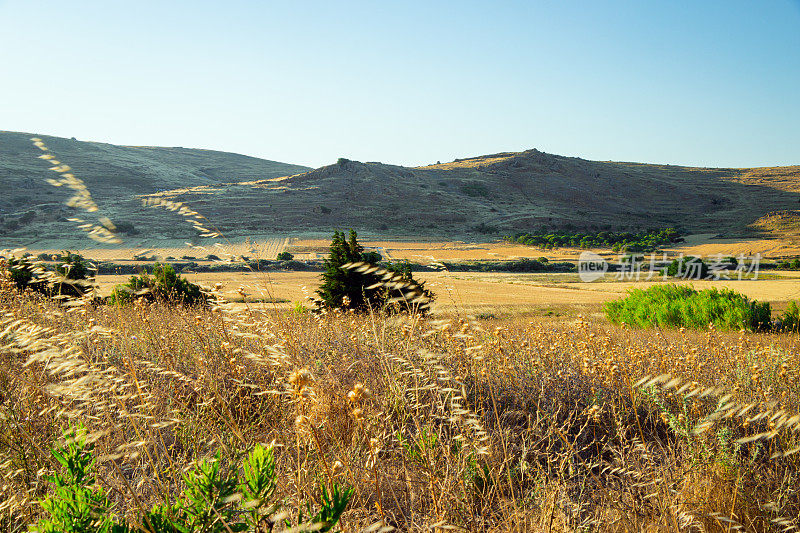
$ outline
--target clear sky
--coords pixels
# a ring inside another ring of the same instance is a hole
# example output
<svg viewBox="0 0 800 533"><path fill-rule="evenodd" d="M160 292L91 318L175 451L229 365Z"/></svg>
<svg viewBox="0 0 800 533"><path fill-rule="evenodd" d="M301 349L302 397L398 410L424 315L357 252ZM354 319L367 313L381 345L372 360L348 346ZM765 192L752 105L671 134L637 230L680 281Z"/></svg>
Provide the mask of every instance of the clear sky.
<svg viewBox="0 0 800 533"><path fill-rule="evenodd" d="M0 0L0 128L115 143L211 148L311 166L329 164L340 158L413 165L497 152L537 148L547 152L587 158L713 166L800 165L800 0L648 1L359 1L92 1Z"/></svg>

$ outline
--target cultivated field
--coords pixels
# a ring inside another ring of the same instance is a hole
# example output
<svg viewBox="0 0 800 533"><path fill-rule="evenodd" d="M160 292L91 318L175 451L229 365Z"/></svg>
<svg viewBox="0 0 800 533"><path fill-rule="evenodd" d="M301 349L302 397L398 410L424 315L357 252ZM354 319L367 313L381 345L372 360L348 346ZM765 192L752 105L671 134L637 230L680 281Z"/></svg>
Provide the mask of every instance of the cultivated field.
<svg viewBox="0 0 800 533"><path fill-rule="evenodd" d="M582 283L576 274L445 272L422 272L414 275L438 296L433 308L446 315L487 313L499 316L554 312L574 314L598 313L601 303L624 296L631 288L646 288L661 281L616 281L612 279L602 282ZM220 282L225 297L235 302L245 301L255 303L267 301L272 309L289 309L299 303L310 305L307 300L320 283L320 274L316 272L279 272L213 273L185 274L186 279L211 287ZM759 280L681 281L698 289L727 287L757 300L773 303L776 309L782 309L787 300L800 299L800 271L762 273ZM99 277L102 296L109 294L114 285L125 282L128 276L108 275ZM240 287L244 287L246 296L242 298L238 291Z"/></svg>

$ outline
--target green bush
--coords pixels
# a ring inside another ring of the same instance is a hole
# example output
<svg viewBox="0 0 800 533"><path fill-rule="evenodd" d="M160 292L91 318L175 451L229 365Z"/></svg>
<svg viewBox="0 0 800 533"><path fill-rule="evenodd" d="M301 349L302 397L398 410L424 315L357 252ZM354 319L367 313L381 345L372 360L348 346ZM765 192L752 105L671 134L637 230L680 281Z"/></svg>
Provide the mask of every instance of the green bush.
<svg viewBox="0 0 800 533"><path fill-rule="evenodd" d="M115 224L117 232L133 236L139 234L139 231L135 227L133 223L125 221L116 221Z"/></svg>
<svg viewBox="0 0 800 533"><path fill-rule="evenodd" d="M327 308L348 309L360 312L365 312L371 309L391 312L399 310L399 306L393 304L402 300L404 294L402 290L390 288L383 278L384 274L360 271L364 269L342 268L348 264L365 264L378 268L376 259L380 258L379 254L372 252L364 253L363 247L357 242L357 233L351 229L347 240L344 233L336 231L333 236L329 256L324 262L325 270L322 275L322 283L317 292L319 298L317 302L318 309ZM409 263L398 265L386 265L384 273L390 277L395 276L391 283L409 285L429 299L433 299L433 294L424 288L424 284L413 279Z"/></svg>
<svg viewBox="0 0 800 533"><path fill-rule="evenodd" d="M785 312L780 318L781 327L783 331L796 332L800 332L800 307L796 301L790 301Z"/></svg>
<svg viewBox="0 0 800 533"><path fill-rule="evenodd" d="M486 184L478 182L469 182L461 185L460 188L461 192L468 196L473 197L485 197L489 196L489 189Z"/></svg>
<svg viewBox="0 0 800 533"><path fill-rule="evenodd" d="M680 257L672 261L667 267L666 274L670 277L686 279L705 279L709 277L709 266L697 257Z"/></svg>
<svg viewBox="0 0 800 533"><path fill-rule="evenodd" d="M282 252L281 252L277 255L276 259L280 261L289 261L294 259L294 255L289 252L285 251Z"/></svg>
<svg viewBox="0 0 800 533"><path fill-rule="evenodd" d="M91 284L87 281L89 277L89 268L85 260L81 255L72 253L68 251L63 251L55 267L55 271L59 274L60 278L54 282L51 291L53 295L63 295L77 297L84 296L91 288Z"/></svg>
<svg viewBox="0 0 800 533"><path fill-rule="evenodd" d="M146 270L140 276L132 276L126 284L116 286L112 292L109 303L124 304L138 298L144 298L151 301L160 301L165 303L190 305L206 303L207 298L199 286L190 282L176 273L172 265L155 263L151 277Z"/></svg>
<svg viewBox="0 0 800 533"><path fill-rule="evenodd" d="M673 327L704 328L711 324L720 329L735 330L741 329L762 330L770 328L771 310L769 304L751 301L745 296L728 289L711 289L698 291L690 287L669 284L653 286L646 290L634 289L623 299L607 302L604 309L609 320L615 323L624 323L638 327Z"/></svg>
<svg viewBox="0 0 800 533"><path fill-rule="evenodd" d="M800 270L800 258L796 258L793 260L788 260L778 261L776 265L778 269L795 270Z"/></svg>
<svg viewBox="0 0 800 533"><path fill-rule="evenodd" d="M31 289L42 293L46 287L46 282L38 275L44 270L37 265L28 257L11 257L5 260L4 269L7 277L14 285L19 290Z"/></svg>
<svg viewBox="0 0 800 533"><path fill-rule="evenodd" d="M184 475L185 490L174 501L157 505L131 522L113 513L113 506L103 489L97 485L92 443L87 442L85 428L79 427L64 431L64 444L51 452L60 466L60 471L48 478L53 492L39 503L48 516L41 518L34 529L40 532L103 533L130 533L144 529L156 533L225 533L248 531L265 531L266 525L272 523L271 517L282 507L281 501L273 501L277 482L273 449L269 447L256 446L244 462L241 469L231 468L226 475L222 472L219 452L210 460L202 461ZM337 524L353 493L351 488L342 488L334 483L329 493L325 485L321 486L319 510L314 514L309 503L304 512L300 510L296 523L283 519L285 526L296 530L328 532Z"/></svg>

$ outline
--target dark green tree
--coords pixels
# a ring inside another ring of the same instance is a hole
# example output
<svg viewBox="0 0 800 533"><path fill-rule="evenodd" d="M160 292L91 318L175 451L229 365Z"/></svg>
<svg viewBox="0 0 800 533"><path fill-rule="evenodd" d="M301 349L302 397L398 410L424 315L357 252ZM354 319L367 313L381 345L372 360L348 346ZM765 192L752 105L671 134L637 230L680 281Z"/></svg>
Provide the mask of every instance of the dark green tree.
<svg viewBox="0 0 800 533"><path fill-rule="evenodd" d="M351 229L348 237L342 232L336 231L333 236L328 257L324 262L325 270L322 275L322 284L316 292L319 297L317 303L319 308L329 308L350 309L362 312L370 309L392 311L401 310L403 305L391 305L402 303L404 292L387 285L383 275L373 272L361 272L357 269L343 268L346 264L361 263L377 267L380 255L373 252L366 252L358 242L356 232ZM397 275L395 281L401 281L412 285L417 292L423 294L431 300L433 295L423 287L424 283L420 283L413 279L409 264L388 265L384 273Z"/></svg>
<svg viewBox="0 0 800 533"><path fill-rule="evenodd" d="M692 257L682 257L674 259L668 266L666 272L668 276L677 278L692 279L707 279L709 276L709 268L707 264L703 262L701 258L690 256Z"/></svg>
<svg viewBox="0 0 800 533"><path fill-rule="evenodd" d="M91 284L88 280L89 268L84 258L80 255L67 251L63 251L55 267L55 271L59 274L60 279L55 280L53 284L52 291L53 295L60 295L78 297L82 296L91 290Z"/></svg>
<svg viewBox="0 0 800 533"><path fill-rule="evenodd" d="M20 291L30 288L41 292L46 285L38 276L36 266L30 258L26 257L16 258L18 257L10 257L5 262L3 266L8 278L16 287Z"/></svg>

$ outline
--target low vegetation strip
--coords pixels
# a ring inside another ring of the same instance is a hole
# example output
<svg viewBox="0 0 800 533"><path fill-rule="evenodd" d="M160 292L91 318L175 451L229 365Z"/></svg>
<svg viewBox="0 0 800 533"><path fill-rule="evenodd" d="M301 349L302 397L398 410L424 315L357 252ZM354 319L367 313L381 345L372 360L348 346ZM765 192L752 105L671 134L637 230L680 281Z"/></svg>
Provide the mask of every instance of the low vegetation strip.
<svg viewBox="0 0 800 533"><path fill-rule="evenodd" d="M769 304L752 301L745 296L728 289L710 289L698 291L691 287L669 284L653 286L647 289L633 289L626 298L605 303L605 314L612 323L623 323L638 327L666 327L705 328L711 324L718 329L733 330L747 329L753 331L766 330L771 328L771 309Z"/></svg>
<svg viewBox="0 0 800 533"><path fill-rule="evenodd" d="M579 248L611 248L615 251L626 250L633 252L643 252L652 251L664 246L683 241L680 233L674 228L660 229L652 229L645 232L639 232L635 233L627 232L601 231L593 233L572 233L561 230L555 231L544 228L530 233L519 233L513 236L508 236L503 239L508 242L512 242L549 249L568 246Z"/></svg>

